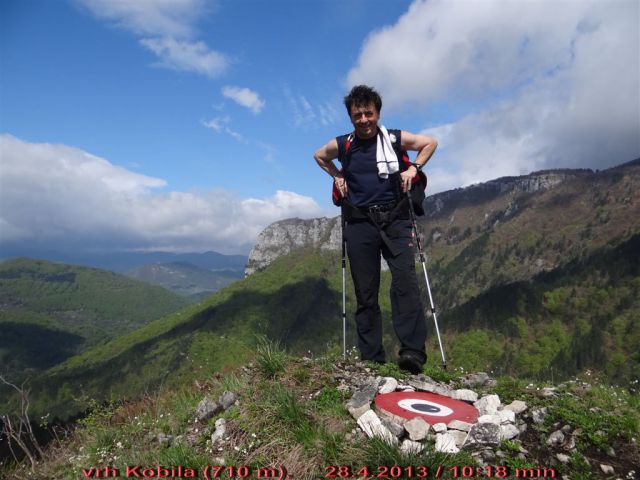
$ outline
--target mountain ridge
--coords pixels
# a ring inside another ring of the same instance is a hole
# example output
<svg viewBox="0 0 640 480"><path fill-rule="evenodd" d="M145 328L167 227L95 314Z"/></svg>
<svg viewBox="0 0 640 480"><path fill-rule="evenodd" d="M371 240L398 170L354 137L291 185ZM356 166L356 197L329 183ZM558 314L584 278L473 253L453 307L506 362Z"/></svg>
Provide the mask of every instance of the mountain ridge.
<svg viewBox="0 0 640 480"><path fill-rule="evenodd" d="M228 284L242 278L242 273L236 269L221 269L213 270L200 267L185 261L176 261L168 263L158 263L146 264L125 272L126 276L164 287L173 292L195 300L201 299L213 293Z"/></svg>
<svg viewBox="0 0 640 480"><path fill-rule="evenodd" d="M201 253L146 252L116 251L112 252L96 253L68 252L43 250L25 251L21 246L11 248L3 247L1 252L0 261L20 257L39 259L54 262L109 270L119 273L123 273L134 268L153 263L169 263L177 261L182 261L193 264L199 267L212 270L228 268L241 271L246 263L247 255L227 255L212 251Z"/></svg>
<svg viewBox="0 0 640 480"><path fill-rule="evenodd" d="M521 176L508 176L427 196L424 202L426 216L418 218L418 223L424 233L431 220L440 219L459 209L471 206L487 205L491 207L485 215L485 220L490 227L504 219L518 215L518 199L523 203L534 194L550 190L567 183L598 181L629 172L633 175L638 174L640 159L638 159L601 171L595 171L588 169L564 169L544 170ZM249 275L266 266L279 256L285 255L298 248L307 247L318 247L322 250L340 250L341 240L339 216L330 218L320 218L304 220L297 218L287 219L272 223L262 231L250 253L244 275ZM445 234L446 230L431 227L430 235L423 233L427 248ZM494 208L490 203L501 198L509 198L508 202L499 209ZM451 238L463 234L470 236L468 225L459 232L453 232Z"/></svg>

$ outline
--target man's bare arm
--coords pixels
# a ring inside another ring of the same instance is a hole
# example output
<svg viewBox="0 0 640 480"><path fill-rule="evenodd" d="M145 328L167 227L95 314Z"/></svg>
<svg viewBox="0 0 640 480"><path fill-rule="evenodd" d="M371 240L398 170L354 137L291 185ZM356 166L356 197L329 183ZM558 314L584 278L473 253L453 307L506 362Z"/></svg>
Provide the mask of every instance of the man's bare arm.
<svg viewBox="0 0 640 480"><path fill-rule="evenodd" d="M419 152L414 162L422 166L428 162L438 145L436 139L425 135L415 134L405 131L401 131L401 142L402 148L406 150L417 151Z"/></svg>
<svg viewBox="0 0 640 480"><path fill-rule="evenodd" d="M314 153L314 158L320 167L326 172L333 177L336 186L343 196L347 194L347 186L346 181L333 162L338 156L338 145L336 139L333 139Z"/></svg>
<svg viewBox="0 0 640 480"><path fill-rule="evenodd" d="M434 138L423 135L419 135L404 131L401 131L401 147L405 150L410 150L419 152L415 159L414 163L415 163L422 167L432 156L437 146L437 142ZM412 179L418 172L416 168L409 167L408 169L401 173L401 180L403 191L410 189Z"/></svg>

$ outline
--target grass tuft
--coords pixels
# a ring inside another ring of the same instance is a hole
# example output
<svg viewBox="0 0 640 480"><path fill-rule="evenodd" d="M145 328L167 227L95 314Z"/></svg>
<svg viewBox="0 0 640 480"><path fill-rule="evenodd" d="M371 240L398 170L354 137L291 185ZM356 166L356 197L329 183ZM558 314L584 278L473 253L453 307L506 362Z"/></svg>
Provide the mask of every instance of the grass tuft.
<svg viewBox="0 0 640 480"><path fill-rule="evenodd" d="M257 352L257 361L259 370L265 377L270 379L274 378L280 373L284 371L288 356L277 341L270 341L267 337L261 336L258 337Z"/></svg>

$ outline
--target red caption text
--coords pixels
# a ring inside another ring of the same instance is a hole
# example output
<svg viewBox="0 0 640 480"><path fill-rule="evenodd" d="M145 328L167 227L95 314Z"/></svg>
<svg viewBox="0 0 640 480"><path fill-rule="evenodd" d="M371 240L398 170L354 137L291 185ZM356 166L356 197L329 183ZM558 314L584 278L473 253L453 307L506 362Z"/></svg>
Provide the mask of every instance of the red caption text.
<svg viewBox="0 0 640 480"><path fill-rule="evenodd" d="M470 466L472 465L447 467L439 466L400 466L354 467L346 465L331 465L325 468L325 478L332 478L336 479L343 478L371 479L418 478L557 478L555 469L542 467L534 468L510 468L506 466Z"/></svg>
<svg viewBox="0 0 640 480"><path fill-rule="evenodd" d="M151 478L160 479L183 478L203 478L207 480L220 479L233 479L254 478L277 479L281 480L288 478L286 469L281 466L264 467L236 466L229 466L209 465L200 470L193 468L181 466L150 466L134 465L121 469L109 467L82 469L82 473L85 478L111 478L115 477L147 479Z"/></svg>

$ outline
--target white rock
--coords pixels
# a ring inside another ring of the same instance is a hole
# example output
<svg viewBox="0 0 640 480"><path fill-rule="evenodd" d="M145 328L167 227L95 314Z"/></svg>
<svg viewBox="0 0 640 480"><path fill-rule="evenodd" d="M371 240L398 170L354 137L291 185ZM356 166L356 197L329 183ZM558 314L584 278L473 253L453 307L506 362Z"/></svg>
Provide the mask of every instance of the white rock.
<svg viewBox="0 0 640 480"><path fill-rule="evenodd" d="M379 418L384 419L397 424L401 426L407 421L407 419L398 415L396 415L383 409L376 409L375 411L379 417ZM402 428L403 432L404 435L404 428Z"/></svg>
<svg viewBox="0 0 640 480"><path fill-rule="evenodd" d="M386 443L390 445L397 445L397 438L384 426L379 418L372 409L365 412L358 418L357 423L369 438L376 436L382 439Z"/></svg>
<svg viewBox="0 0 640 480"><path fill-rule="evenodd" d="M546 443L551 446L558 445L564 442L565 438L564 434L559 430L558 430L549 435L549 436Z"/></svg>
<svg viewBox="0 0 640 480"><path fill-rule="evenodd" d="M501 425L501 419L499 415L495 414L484 414L486 415L482 415L478 418L477 423L489 423L497 425Z"/></svg>
<svg viewBox="0 0 640 480"><path fill-rule="evenodd" d="M441 422L442 423L437 423L432 425L432 429L433 429L435 433L443 433L447 431L447 426L446 424Z"/></svg>
<svg viewBox="0 0 640 480"><path fill-rule="evenodd" d="M358 420L361 415L370 410L370 405L377 393L377 388L375 385L365 384L358 389L347 403L346 407L355 420Z"/></svg>
<svg viewBox="0 0 640 480"><path fill-rule="evenodd" d="M405 385L399 385L397 388L398 391L407 392L415 392L416 390L414 387Z"/></svg>
<svg viewBox="0 0 640 480"><path fill-rule="evenodd" d="M478 423L473 426L468 435L464 445L465 448L469 447L474 448L479 445L496 446L500 443L501 439L500 440L501 433L500 426L492 423Z"/></svg>
<svg viewBox="0 0 640 480"><path fill-rule="evenodd" d="M200 401L197 407L196 412L197 419L200 421L204 421L209 419L213 417L217 413L221 410L221 406L217 403L208 397L206 397Z"/></svg>
<svg viewBox="0 0 640 480"><path fill-rule="evenodd" d="M605 475L614 475L615 473L615 471L613 467L609 465L605 464L600 464L600 467L602 471Z"/></svg>
<svg viewBox="0 0 640 480"><path fill-rule="evenodd" d="M543 423L544 422L547 415L548 415L548 411L547 407L544 407L539 409L532 411L532 418L534 423L539 424Z"/></svg>
<svg viewBox="0 0 640 480"><path fill-rule="evenodd" d="M456 400L459 400L471 403L477 402L478 398L478 394L470 389L465 389L454 390L452 398Z"/></svg>
<svg viewBox="0 0 640 480"><path fill-rule="evenodd" d="M380 382L378 389L378 394L385 394L390 393L395 391L398 385L398 383L396 379L392 377L384 377Z"/></svg>
<svg viewBox="0 0 640 480"><path fill-rule="evenodd" d="M404 435L405 431L404 427L400 423L396 422L385 416L379 416L384 427L386 427L392 434L398 438L400 438Z"/></svg>
<svg viewBox="0 0 640 480"><path fill-rule="evenodd" d="M474 403L474 405L478 410L480 415L491 415L496 414L500 405L500 400L498 395L488 395L483 397L479 400Z"/></svg>
<svg viewBox="0 0 640 480"><path fill-rule="evenodd" d="M511 423L515 423L515 414L513 411L509 410L503 410L505 409L498 411L497 414L499 416L501 425L502 424Z"/></svg>
<svg viewBox="0 0 640 480"><path fill-rule="evenodd" d="M520 414L527 410L528 408L527 404L524 402L519 400L515 400L510 404L506 406L505 406L503 410L510 410L514 412L516 414Z"/></svg>
<svg viewBox="0 0 640 480"><path fill-rule="evenodd" d="M465 441L468 434L468 432L461 431L455 430L450 430L446 433L451 436L455 439L456 447L461 448Z"/></svg>
<svg viewBox="0 0 640 480"><path fill-rule="evenodd" d="M430 429L430 425L421 417L416 417L404 423L404 428L408 433L411 440L415 441L419 441L425 439Z"/></svg>
<svg viewBox="0 0 640 480"><path fill-rule="evenodd" d="M501 429L500 436L501 440L509 440L514 438L518 436L520 432L516 426L512 424L505 424L500 426L500 431Z"/></svg>
<svg viewBox="0 0 640 480"><path fill-rule="evenodd" d="M420 391L430 392L434 392L437 387L437 383L429 377L422 375L417 376L409 379L407 383L411 386Z"/></svg>
<svg viewBox="0 0 640 480"><path fill-rule="evenodd" d="M226 432L226 420L222 418L215 421L215 430L211 436L211 442L213 446L218 442L222 440Z"/></svg>
<svg viewBox="0 0 640 480"><path fill-rule="evenodd" d="M454 391L450 388L445 386L439 385L437 385L434 390L433 393L443 396L447 397L451 397L454 395Z"/></svg>
<svg viewBox="0 0 640 480"><path fill-rule="evenodd" d="M471 429L472 425L471 423L465 422L458 420L453 420L448 423L447 428L450 430L456 430L460 431L467 432Z"/></svg>
<svg viewBox="0 0 640 480"><path fill-rule="evenodd" d="M559 452L556 456L556 457L562 464L566 464L569 463L570 459L570 458L568 455L560 453Z"/></svg>
<svg viewBox="0 0 640 480"><path fill-rule="evenodd" d="M435 446L435 450L440 452L451 453L458 453L459 449L456 445L456 441L455 437L448 433L436 434Z"/></svg>
<svg viewBox="0 0 640 480"><path fill-rule="evenodd" d="M421 453L425 446L419 442L412 441L407 439L402 442L400 449L404 454L413 454L417 455L417 454Z"/></svg>

